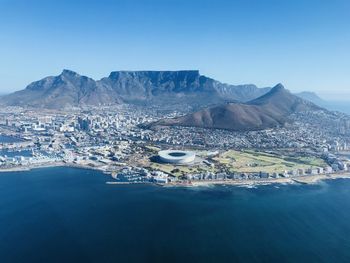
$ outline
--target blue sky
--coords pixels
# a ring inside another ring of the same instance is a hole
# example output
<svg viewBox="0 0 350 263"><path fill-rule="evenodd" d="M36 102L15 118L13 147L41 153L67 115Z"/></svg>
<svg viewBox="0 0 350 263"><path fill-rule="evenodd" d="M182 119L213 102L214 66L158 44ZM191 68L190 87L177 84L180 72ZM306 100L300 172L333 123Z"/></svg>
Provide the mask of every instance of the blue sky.
<svg viewBox="0 0 350 263"><path fill-rule="evenodd" d="M201 73L227 83L235 84L254 83L260 87L269 86L281 82L292 91L308 90L317 92L326 99L346 99L350 97L350 1L346 0L265 0L226 1L220 0L153 0L101 1L0 0L0 92L4 92L22 89L31 82L49 75L58 75L64 67L97 79L109 74L112 70L162 70L199 69Z"/></svg>

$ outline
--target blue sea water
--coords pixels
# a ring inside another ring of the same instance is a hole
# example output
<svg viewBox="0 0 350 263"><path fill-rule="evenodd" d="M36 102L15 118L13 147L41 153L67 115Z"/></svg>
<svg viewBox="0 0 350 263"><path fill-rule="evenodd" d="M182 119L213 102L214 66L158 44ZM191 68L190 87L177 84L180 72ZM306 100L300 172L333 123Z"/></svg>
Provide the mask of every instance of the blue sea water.
<svg viewBox="0 0 350 263"><path fill-rule="evenodd" d="M148 185L108 185L104 182L111 180L108 176L95 171L69 168L44 168L26 172L0 173L0 263L33 262L228 262L350 262L350 180L334 180L311 186L303 185L280 185L262 186L252 189L229 186L219 186L203 188L167 188Z"/></svg>
<svg viewBox="0 0 350 263"><path fill-rule="evenodd" d="M319 106L323 106L330 110L339 111L348 114L350 114L350 102L348 101L329 101L325 102L325 105L321 105Z"/></svg>
<svg viewBox="0 0 350 263"><path fill-rule="evenodd" d="M4 150L0 150L0 156L15 157L17 156L30 157L32 156L32 151L28 150L20 150L12 151Z"/></svg>
<svg viewBox="0 0 350 263"><path fill-rule="evenodd" d="M11 143L20 142L21 140L17 138L9 136L1 135L0 136L0 143Z"/></svg>
<svg viewBox="0 0 350 263"><path fill-rule="evenodd" d="M18 150L14 151L4 150L0 150L0 156L4 157L5 156L10 157L21 156L26 157L30 157L32 156L32 152L29 150ZM1 135L0 136L0 143L10 143L21 142L21 140L17 138L9 136Z"/></svg>

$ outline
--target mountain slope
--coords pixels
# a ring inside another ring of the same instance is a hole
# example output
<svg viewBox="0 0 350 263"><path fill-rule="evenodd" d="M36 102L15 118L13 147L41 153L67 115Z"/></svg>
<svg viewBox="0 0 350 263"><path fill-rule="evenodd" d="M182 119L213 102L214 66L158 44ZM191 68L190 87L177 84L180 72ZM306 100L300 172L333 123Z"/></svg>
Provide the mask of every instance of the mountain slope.
<svg viewBox="0 0 350 263"><path fill-rule="evenodd" d="M1 98L1 102L5 102L6 105L27 106L45 108L63 108L67 106L90 105L96 105L108 103L114 103L119 101L115 93L109 92L108 94L106 89L101 87L92 79L85 76L82 76L72 71L64 70L59 76L51 77L47 77L41 80L32 83L25 89L5 96Z"/></svg>
<svg viewBox="0 0 350 263"><path fill-rule="evenodd" d="M327 104L327 102L326 101L319 97L316 93L312 92L305 91L303 92L296 93L294 94L301 98L305 100L307 100L319 106L325 107L323 106Z"/></svg>
<svg viewBox="0 0 350 263"><path fill-rule="evenodd" d="M302 111L306 111L310 109L315 109L319 107L308 101L302 99L294 95L284 88L282 84L277 84L271 91L262 96L247 103L249 105L259 106L266 111L276 114L277 113L280 115L288 115L294 112Z"/></svg>
<svg viewBox="0 0 350 263"><path fill-rule="evenodd" d="M162 120L152 125L155 126L184 126L225 129L238 131L257 130L275 127L285 123L289 115L296 112L321 109L319 107L292 94L288 91L280 84L279 84L266 94L256 99L244 104L242 103L230 103L209 108L190 114L178 118Z"/></svg>
<svg viewBox="0 0 350 263"><path fill-rule="evenodd" d="M271 89L270 87L260 88L252 84L242 85L238 85L236 86L224 84L221 84L216 86L216 90L217 90L221 97L234 98L238 101L243 102L247 102L251 100L259 97L269 92Z"/></svg>
<svg viewBox="0 0 350 263"><path fill-rule="evenodd" d="M60 108L76 106L93 105L107 105L119 103L158 104L160 105L179 104L185 104L190 105L195 104L200 106L232 101L247 101L258 97L267 92L269 88L260 89L253 85L228 85L202 75L196 70L170 71L119 71L113 72L107 77L97 81L69 70L64 70L60 75L48 77L30 84L23 90L4 96L0 98L0 103L4 105L19 106L25 106L47 108Z"/></svg>

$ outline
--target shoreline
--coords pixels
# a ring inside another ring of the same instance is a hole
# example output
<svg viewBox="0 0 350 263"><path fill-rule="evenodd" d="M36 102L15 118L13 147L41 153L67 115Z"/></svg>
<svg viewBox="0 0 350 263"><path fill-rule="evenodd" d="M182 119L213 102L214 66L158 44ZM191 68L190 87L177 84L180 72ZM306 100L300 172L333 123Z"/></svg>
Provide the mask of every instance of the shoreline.
<svg viewBox="0 0 350 263"><path fill-rule="evenodd" d="M286 177L265 179L243 180L223 180L189 181L171 182L166 184L152 183L155 185L166 187L206 187L218 185L222 185L243 186L252 187L261 185L282 184L301 184L310 185L320 183L318 182L326 180L343 179L350 179L350 172L341 172L343 173L324 174L290 177ZM30 171L34 169L48 168L59 167L69 167L73 168L82 169L95 170L111 176L113 172L108 171L105 169L98 167L94 167L87 165L78 164L61 162L53 162L38 165L22 166L17 166L9 168L0 169L0 174L2 173L21 172ZM134 184L133 182L126 183L122 183L117 181L108 181L107 184L113 185ZM141 184L151 184L144 182Z"/></svg>
<svg viewBox="0 0 350 263"><path fill-rule="evenodd" d="M59 162L50 162L52 163L48 163L37 165L21 166L17 166L9 168L0 168L0 174L3 173L19 172L30 171L34 169L48 168L61 167L68 167L82 169L94 170L99 171L106 174L111 174L111 173L103 169L101 169L97 167L92 167L87 165L83 165L71 163Z"/></svg>
<svg viewBox="0 0 350 263"><path fill-rule="evenodd" d="M296 184L311 185L316 184L322 181L328 180L343 179L350 179L350 173L340 173L336 174L324 174L305 176L296 177L280 178L262 179L248 180L223 180L201 181L177 182L173 182L166 184L161 185L167 187L206 187L218 185L222 185L243 186L252 187L262 185L266 185L279 184L283 185L288 184Z"/></svg>
<svg viewBox="0 0 350 263"><path fill-rule="evenodd" d="M350 179L350 173L343 173L341 174L327 174L329 175L324 174L307 176L294 177L284 178L278 178L266 179L258 180L260 179L252 180L232 180L210 181L201 182L199 181L191 182L191 186L197 187L198 186L222 185L246 186L252 186L250 187L262 185L281 184L300 184L309 185L316 184L320 182L325 180L346 179ZM169 184L170 187L174 185Z"/></svg>

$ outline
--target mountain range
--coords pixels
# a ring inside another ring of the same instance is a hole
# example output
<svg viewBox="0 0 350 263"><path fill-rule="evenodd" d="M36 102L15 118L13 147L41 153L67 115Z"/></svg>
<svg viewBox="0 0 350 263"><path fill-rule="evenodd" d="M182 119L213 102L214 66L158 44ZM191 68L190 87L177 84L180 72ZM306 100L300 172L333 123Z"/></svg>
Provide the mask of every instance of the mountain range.
<svg viewBox="0 0 350 263"><path fill-rule="evenodd" d="M246 102L261 96L270 90L270 88L259 88L252 84L242 85L228 85L202 75L196 70L170 71L119 71L111 72L109 76L96 81L96 80L79 74L70 70L64 70L59 76L50 76L34 82L30 84L23 90L4 96L0 97L0 104L11 106L23 106L41 108L49 108L58 109L83 106L88 105L110 105L124 103L151 105L161 105L178 104L197 105L199 106L216 104L231 101L235 101Z"/></svg>
<svg viewBox="0 0 350 263"><path fill-rule="evenodd" d="M316 94L308 92L293 94L284 88L281 83L272 88L259 88L252 84L242 85L232 85L226 84L200 74L198 70L166 71L114 71L107 77L97 80L79 74L70 70L64 70L60 75L46 77L30 84L23 90L0 97L0 105L56 109L67 109L73 107L125 104L150 105L165 109L172 107L177 110L182 109L186 106L185 112L192 112L181 117L170 119L164 119L149 125L150 127L165 126L184 126L225 129L239 131L266 129L283 125L291 114L306 111L322 109L311 102L319 103L323 102Z"/></svg>
<svg viewBox="0 0 350 263"><path fill-rule="evenodd" d="M181 117L169 119L164 119L150 125L150 127L165 126L183 126L207 128L224 129L238 131L259 130L281 126L287 121L288 116L294 113L309 111L321 110L320 107L295 95L294 95L284 88L282 84L278 84L267 93L258 98L245 103L228 103L212 107L209 107L193 113L191 113Z"/></svg>

